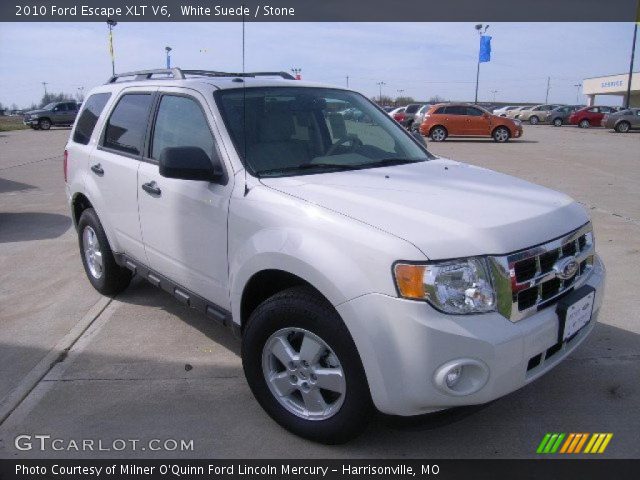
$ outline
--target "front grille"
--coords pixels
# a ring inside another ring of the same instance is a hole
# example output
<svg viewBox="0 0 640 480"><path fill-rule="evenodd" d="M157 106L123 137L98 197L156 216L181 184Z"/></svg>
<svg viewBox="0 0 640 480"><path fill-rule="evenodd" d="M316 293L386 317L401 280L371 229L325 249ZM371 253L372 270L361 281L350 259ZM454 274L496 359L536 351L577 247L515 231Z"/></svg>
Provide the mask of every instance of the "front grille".
<svg viewBox="0 0 640 480"><path fill-rule="evenodd" d="M517 321L553 304L562 296L585 281L593 266L594 242L591 224L586 225L560 238L547 243L505 256L492 257L494 279L498 296L498 310L506 317L513 321ZM566 272L560 272L562 265L574 258L578 264L578 269L573 276L564 279Z"/></svg>

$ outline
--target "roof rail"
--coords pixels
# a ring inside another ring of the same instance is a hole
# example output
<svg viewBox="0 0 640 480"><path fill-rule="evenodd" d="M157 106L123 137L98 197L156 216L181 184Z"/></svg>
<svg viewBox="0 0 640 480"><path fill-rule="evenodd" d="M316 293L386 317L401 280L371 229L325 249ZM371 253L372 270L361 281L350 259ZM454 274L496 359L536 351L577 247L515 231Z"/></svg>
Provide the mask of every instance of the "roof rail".
<svg viewBox="0 0 640 480"><path fill-rule="evenodd" d="M270 76L275 76L290 80L295 80L295 77L288 73L283 71L275 72L246 72L242 73L236 72L228 72L205 70L185 70L178 68L173 68L169 69L157 69L128 72L116 74L110 77L106 83L108 84L117 82L119 78L132 77L134 81L143 80L150 80L155 75L165 75L170 76L174 79L179 80L185 79L187 75L217 77L247 77Z"/></svg>

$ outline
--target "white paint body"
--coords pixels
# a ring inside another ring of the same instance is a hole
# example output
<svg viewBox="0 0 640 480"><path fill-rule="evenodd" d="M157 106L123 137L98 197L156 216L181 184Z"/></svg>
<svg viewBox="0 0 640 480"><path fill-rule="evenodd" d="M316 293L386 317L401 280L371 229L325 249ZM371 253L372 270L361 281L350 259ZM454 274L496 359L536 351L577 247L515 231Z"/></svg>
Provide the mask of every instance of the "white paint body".
<svg viewBox="0 0 640 480"><path fill-rule="evenodd" d="M527 360L557 342L558 318L553 307L514 323L496 313L460 316L442 314L425 302L398 298L391 267L397 261L424 261L493 254L507 254L557 238L585 224L589 220L584 208L565 195L503 174L445 159L401 166L261 180L246 174L212 96L216 88L238 88L228 80L217 78L116 83L99 87L89 93L112 92L87 146L68 141L68 195L71 205L79 193L89 198L106 230L113 251L131 256L193 292L231 312L234 323L240 324L240 303L245 286L256 273L270 269L284 270L310 283L333 304L350 331L364 365L374 404L386 414L412 415L459 405L484 403L515 390L552 368L583 340L593 328L602 300L604 270L599 259L587 283L595 287L594 321L566 348L534 375L527 375ZM99 138L111 111L125 90L159 90L190 94L202 103L228 176L226 185L164 178L159 175L158 166L99 150ZM435 370L450 360L465 357L486 365L489 375L486 385L473 395L455 396L444 394L432 383ZM290 85L290 80L245 79L246 87ZM147 196L139 186L153 180L162 188L162 198ZM106 172L102 178L92 174L89 166L100 162ZM296 81L296 86L315 85Z"/></svg>

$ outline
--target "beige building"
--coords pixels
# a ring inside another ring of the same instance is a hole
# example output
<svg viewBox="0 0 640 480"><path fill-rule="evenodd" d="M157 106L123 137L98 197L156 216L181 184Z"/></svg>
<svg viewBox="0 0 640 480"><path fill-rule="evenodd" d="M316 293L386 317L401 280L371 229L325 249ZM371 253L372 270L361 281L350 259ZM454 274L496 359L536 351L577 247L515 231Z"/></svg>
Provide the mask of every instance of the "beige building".
<svg viewBox="0 0 640 480"><path fill-rule="evenodd" d="M587 105L592 106L595 102L596 95L610 95L619 96L623 98L622 104L625 105L629 74L621 74L619 75L614 75L588 78L584 79L582 85L583 93L587 98ZM630 106L640 107L640 72L634 72L632 78Z"/></svg>

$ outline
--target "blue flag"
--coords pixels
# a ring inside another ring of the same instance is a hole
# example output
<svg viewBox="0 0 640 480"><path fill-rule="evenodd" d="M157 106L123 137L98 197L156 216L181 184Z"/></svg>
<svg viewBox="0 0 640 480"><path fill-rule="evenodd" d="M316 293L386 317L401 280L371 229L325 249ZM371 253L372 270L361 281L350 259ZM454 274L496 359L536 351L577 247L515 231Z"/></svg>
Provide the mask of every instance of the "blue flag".
<svg viewBox="0 0 640 480"><path fill-rule="evenodd" d="M489 62L491 58L491 36L483 35L480 38L479 62Z"/></svg>

